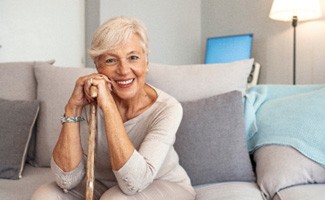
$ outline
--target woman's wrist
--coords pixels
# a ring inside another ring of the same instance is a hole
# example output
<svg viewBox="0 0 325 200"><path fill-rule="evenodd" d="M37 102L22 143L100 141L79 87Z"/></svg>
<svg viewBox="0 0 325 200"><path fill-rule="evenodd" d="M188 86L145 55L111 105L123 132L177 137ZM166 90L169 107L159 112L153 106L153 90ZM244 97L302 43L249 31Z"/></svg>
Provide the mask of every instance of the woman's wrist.
<svg viewBox="0 0 325 200"><path fill-rule="evenodd" d="M64 116L69 117L77 117L81 115L83 107L71 105L68 103L65 107L64 112Z"/></svg>

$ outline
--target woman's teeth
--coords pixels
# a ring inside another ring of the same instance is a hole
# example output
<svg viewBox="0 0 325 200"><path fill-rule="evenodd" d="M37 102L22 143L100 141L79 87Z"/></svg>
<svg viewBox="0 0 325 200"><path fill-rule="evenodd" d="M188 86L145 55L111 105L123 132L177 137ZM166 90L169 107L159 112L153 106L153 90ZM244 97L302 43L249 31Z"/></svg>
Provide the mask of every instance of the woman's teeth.
<svg viewBox="0 0 325 200"><path fill-rule="evenodd" d="M132 81L135 79L128 79L130 80L121 81L117 81L118 84L125 85L132 83Z"/></svg>

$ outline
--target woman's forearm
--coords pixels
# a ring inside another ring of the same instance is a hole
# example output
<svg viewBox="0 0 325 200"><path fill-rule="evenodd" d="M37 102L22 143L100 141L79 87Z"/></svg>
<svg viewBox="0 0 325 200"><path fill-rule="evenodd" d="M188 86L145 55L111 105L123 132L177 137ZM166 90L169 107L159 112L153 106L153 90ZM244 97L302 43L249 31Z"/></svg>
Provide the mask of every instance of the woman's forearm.
<svg viewBox="0 0 325 200"><path fill-rule="evenodd" d="M53 154L53 158L54 160L61 169L66 172L74 169L78 166L82 159L82 148L80 134L80 122L76 122L74 123L66 123L62 124L61 132L57 143L54 149ZM65 116L80 116L82 109L69 109L69 106L66 106L65 111Z"/></svg>
<svg viewBox="0 0 325 200"><path fill-rule="evenodd" d="M116 106L115 103L111 103L107 107L103 109L106 133L108 146L109 148L111 165L113 170L117 170L119 169L128 161L132 154L135 148L134 147L128 136L123 123L122 119Z"/></svg>
<svg viewBox="0 0 325 200"><path fill-rule="evenodd" d="M80 139L79 130L79 124L75 123L67 123L63 125L59 139L54 149L53 154L53 158L54 160L61 169L66 172L72 170L78 166L82 159L82 149Z"/></svg>

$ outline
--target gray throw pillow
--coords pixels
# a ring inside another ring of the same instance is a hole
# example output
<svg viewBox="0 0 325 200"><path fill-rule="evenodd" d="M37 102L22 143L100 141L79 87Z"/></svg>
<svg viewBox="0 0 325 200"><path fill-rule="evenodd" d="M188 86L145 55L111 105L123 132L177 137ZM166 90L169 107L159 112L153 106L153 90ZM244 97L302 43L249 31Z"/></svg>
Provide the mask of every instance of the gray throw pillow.
<svg viewBox="0 0 325 200"><path fill-rule="evenodd" d="M17 179L21 178L26 158L28 148L34 125L35 124L39 109L39 102L37 101L10 100L0 99L0 165L0 178L11 179Z"/></svg>
<svg viewBox="0 0 325 200"><path fill-rule="evenodd" d="M241 92L237 91L230 92L207 98L189 102L182 102L183 110L183 118L176 136L175 148L179 155L181 164L187 172L193 185L231 181L254 181L255 177L253 171L246 144L243 113L243 101Z"/></svg>

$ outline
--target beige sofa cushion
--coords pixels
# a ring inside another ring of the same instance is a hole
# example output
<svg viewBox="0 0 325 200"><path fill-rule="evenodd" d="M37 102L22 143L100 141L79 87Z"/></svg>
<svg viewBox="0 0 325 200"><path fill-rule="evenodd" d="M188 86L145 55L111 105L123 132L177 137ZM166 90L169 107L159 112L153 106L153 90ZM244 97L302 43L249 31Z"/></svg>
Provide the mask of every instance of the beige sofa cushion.
<svg viewBox="0 0 325 200"><path fill-rule="evenodd" d="M257 150L254 154L254 159L256 163L256 169L257 183L266 197L268 199L272 198L277 192L285 188L297 185L315 183L325 183L325 168L301 154L293 148L287 146L271 145L267 145Z"/></svg>
<svg viewBox="0 0 325 200"><path fill-rule="evenodd" d="M0 91L0 98L11 100L34 100L36 97L36 82L33 69L35 62L13 62L9 63L0 63L0 86L1 84Z"/></svg>
<svg viewBox="0 0 325 200"><path fill-rule="evenodd" d="M325 184L308 184L306 185L301 185L287 188L278 192L277 191L277 195L272 199L275 200L324 200L325 198Z"/></svg>
<svg viewBox="0 0 325 200"><path fill-rule="evenodd" d="M43 184L46 183L55 181L55 179L52 173L50 168L39 168L31 167L33 166L27 164L25 167L23 174L23 178L19 180L13 180L1 179L0 184L0 199L3 200L30 200L32 195L35 190Z"/></svg>
<svg viewBox="0 0 325 200"><path fill-rule="evenodd" d="M197 191L196 200L263 200L261 193L256 184L257 183L251 182L222 182L224 183L219 183L203 185L196 187L195 188L196 193Z"/></svg>
<svg viewBox="0 0 325 200"><path fill-rule="evenodd" d="M174 65L150 64L150 68L147 77L147 82L173 96L180 101L190 101L209 97L223 93L235 90L241 91L243 93L245 92L247 84L247 80L253 65L253 58L248 60L244 60L231 63L217 64L211 64L205 65L201 64L193 65Z"/></svg>
<svg viewBox="0 0 325 200"><path fill-rule="evenodd" d="M71 94L75 84L75 81L81 76L92 73L96 71L94 68L66 67L56 67L46 63L37 63L35 67L35 74L38 85L37 92L37 98L41 103L41 107L39 115L39 119L37 124L36 147L36 153L35 164L39 166L49 166L52 152L58 138L61 128L61 124L60 119L64 113L64 108ZM83 127L82 130L87 130L87 122L82 122Z"/></svg>

